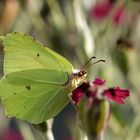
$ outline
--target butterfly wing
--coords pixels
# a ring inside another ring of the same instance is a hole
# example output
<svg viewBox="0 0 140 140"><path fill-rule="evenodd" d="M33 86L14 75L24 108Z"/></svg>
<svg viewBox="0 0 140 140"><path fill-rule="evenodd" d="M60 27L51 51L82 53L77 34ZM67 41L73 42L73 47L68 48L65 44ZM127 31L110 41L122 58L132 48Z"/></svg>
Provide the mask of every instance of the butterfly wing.
<svg viewBox="0 0 140 140"><path fill-rule="evenodd" d="M69 73L72 73L72 66L70 62L66 59L55 52L46 47L42 47L44 46L38 41L37 41L31 37L22 33L18 33L16 32L14 33L8 33L7 35L3 36L0 37L3 43L4 47L4 74L5 74L16 71L31 69L46 69L61 70L63 71L64 70Z"/></svg>
<svg viewBox="0 0 140 140"><path fill-rule="evenodd" d="M8 116L14 116L21 119L31 121L29 122L36 123L40 123L57 115L64 107L69 101L68 94L71 91L63 84L68 80L68 76L66 72L56 70L38 69L35 69L31 70L25 70L14 72L8 74L1 80L0 85L0 94L3 104L5 107L5 111Z"/></svg>

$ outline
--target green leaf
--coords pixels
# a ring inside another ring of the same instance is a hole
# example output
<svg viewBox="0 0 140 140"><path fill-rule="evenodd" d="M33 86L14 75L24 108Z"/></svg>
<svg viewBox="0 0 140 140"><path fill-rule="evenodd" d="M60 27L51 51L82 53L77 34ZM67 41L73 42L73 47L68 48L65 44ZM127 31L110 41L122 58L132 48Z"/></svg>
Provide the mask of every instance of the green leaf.
<svg viewBox="0 0 140 140"><path fill-rule="evenodd" d="M68 79L67 73L63 71L42 69L36 69L32 70L24 70L7 74L1 81L0 85L0 89L1 93L0 93L2 101L5 107L6 113L9 116L14 116L21 119L30 121L32 123L40 123L57 115L65 106L69 101L68 94L70 91L67 87L63 85Z"/></svg>
<svg viewBox="0 0 140 140"><path fill-rule="evenodd" d="M2 36L0 37L3 43L4 47L4 74L10 73L11 72L29 69L46 69L61 70L63 71L64 70L69 73L72 73L72 68L73 68L70 62L60 55L55 52L44 46L38 41L27 35L22 33L18 33L16 32L14 33L10 33L4 36Z"/></svg>

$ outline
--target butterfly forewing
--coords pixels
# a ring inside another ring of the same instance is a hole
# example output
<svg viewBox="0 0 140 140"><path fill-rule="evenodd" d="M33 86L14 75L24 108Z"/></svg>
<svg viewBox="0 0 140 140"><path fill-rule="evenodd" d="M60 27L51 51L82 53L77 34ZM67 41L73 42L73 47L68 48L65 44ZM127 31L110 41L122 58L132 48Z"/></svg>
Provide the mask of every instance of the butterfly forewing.
<svg viewBox="0 0 140 140"><path fill-rule="evenodd" d="M70 62L66 59L60 55L46 47L42 47L44 46L38 41L37 41L31 37L22 33L10 33L5 36L0 37L2 40L4 47L4 74L6 74L11 72L29 69L45 69L62 70L62 71L64 70L69 73L72 73L72 66Z"/></svg>

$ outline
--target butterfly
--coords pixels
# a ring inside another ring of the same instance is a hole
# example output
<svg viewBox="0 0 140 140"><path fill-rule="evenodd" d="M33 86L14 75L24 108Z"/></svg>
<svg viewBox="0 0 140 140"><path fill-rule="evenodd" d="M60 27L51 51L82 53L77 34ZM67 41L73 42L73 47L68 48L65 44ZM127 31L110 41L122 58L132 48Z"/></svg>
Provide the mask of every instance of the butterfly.
<svg viewBox="0 0 140 140"><path fill-rule="evenodd" d="M34 39L28 35L21 33L13 32L15 33L9 33L4 36L0 36L4 47L4 75L0 82L0 95L2 102L4 106L6 115L9 116L18 118L22 120L26 120L32 123L37 124L49 119L55 116L70 102L69 93L75 88L79 85L85 80L87 73L85 70L89 65L88 64L94 57L91 58L78 72L74 72L74 69L72 65L67 59L50 49L43 45L38 41ZM102 59L98 61L103 61Z"/></svg>

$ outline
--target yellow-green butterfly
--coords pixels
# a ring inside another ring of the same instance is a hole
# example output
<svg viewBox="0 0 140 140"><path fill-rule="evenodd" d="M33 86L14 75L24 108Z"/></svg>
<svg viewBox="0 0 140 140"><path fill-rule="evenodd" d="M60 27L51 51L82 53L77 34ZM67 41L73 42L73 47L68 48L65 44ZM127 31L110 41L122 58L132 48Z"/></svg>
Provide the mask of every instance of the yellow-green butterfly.
<svg viewBox="0 0 140 140"><path fill-rule="evenodd" d="M5 36L0 37L4 46L4 76L0 82L0 95L5 108L6 114L9 116L14 116L21 119L29 121L33 123L39 123L44 121L57 115L65 106L70 100L68 96L71 90L83 80L85 76L84 74L80 75L76 75L72 76L71 80L68 80L68 78L73 72L73 68L70 62L63 57L48 48L43 46L40 42L36 41L31 37L22 33L10 33Z"/></svg>
<svg viewBox="0 0 140 140"><path fill-rule="evenodd" d="M35 124L40 123L57 115L66 105L70 100L69 93L81 83L85 80L86 74L84 70L88 65L86 64L79 72L75 73L72 71L74 70L72 64L66 59L48 48L43 46L40 42L36 41L31 37L22 33L18 33L9 33L6 35L0 37L2 41L4 48L4 76L0 82L0 93L1 99L5 108L5 111L8 116L14 116L23 120L26 120L30 122ZM89 61L93 58L93 56Z"/></svg>

